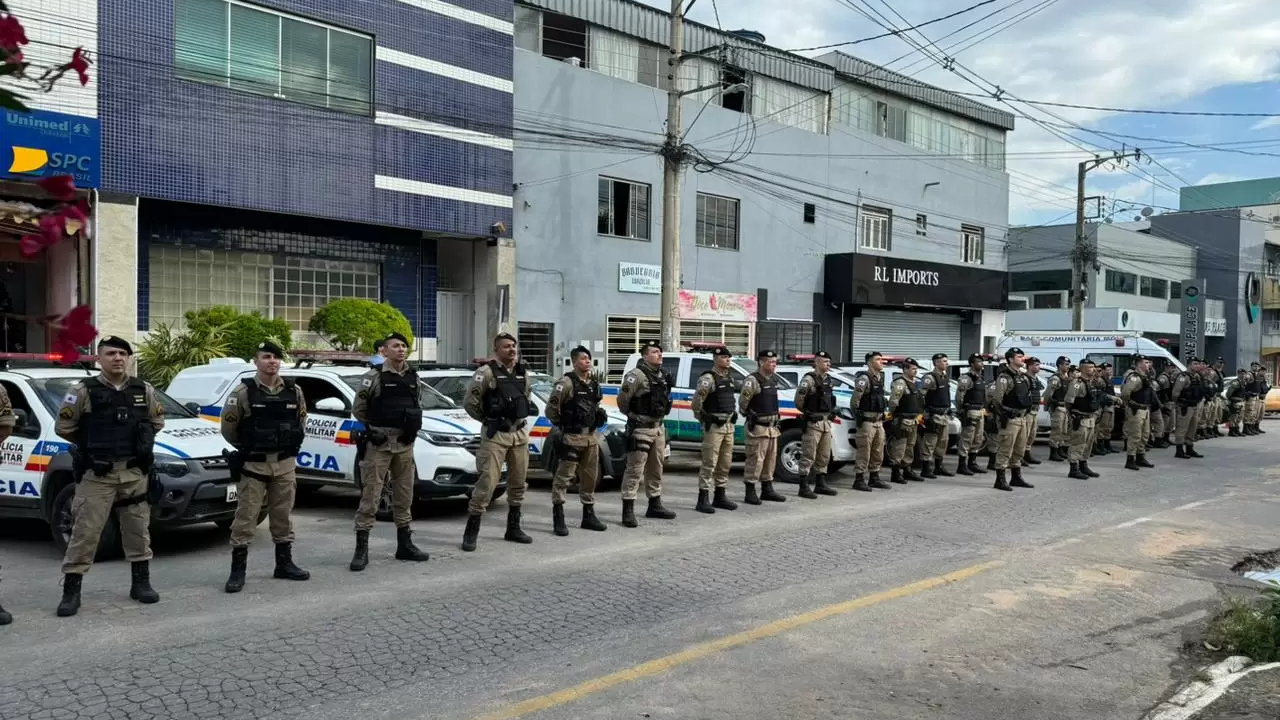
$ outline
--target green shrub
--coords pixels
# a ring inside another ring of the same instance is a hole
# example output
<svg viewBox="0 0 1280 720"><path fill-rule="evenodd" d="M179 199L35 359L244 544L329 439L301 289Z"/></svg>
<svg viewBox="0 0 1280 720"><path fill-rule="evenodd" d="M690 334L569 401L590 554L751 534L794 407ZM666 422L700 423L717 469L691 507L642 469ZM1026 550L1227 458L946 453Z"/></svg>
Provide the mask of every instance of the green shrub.
<svg viewBox="0 0 1280 720"><path fill-rule="evenodd" d="M282 319L269 319L257 311L244 313L231 306L219 305L186 312L184 316L188 329L197 330L219 327L223 328L228 349L226 355L248 360L252 358L259 343L269 339L289 351L292 341L292 331L288 322Z"/></svg>
<svg viewBox="0 0 1280 720"><path fill-rule="evenodd" d="M338 350L367 352L372 353L374 342L393 332L398 332L406 337L412 343L414 339L410 324L405 315L391 305L358 298L345 298L332 301L318 310L309 322L309 330L322 337Z"/></svg>
<svg viewBox="0 0 1280 720"><path fill-rule="evenodd" d="M162 323L157 325L138 346L137 356L139 376L159 389L164 389L180 371L188 367L206 364L213 359L227 356L226 327L206 324L183 333L175 332L172 326Z"/></svg>
<svg viewBox="0 0 1280 720"><path fill-rule="evenodd" d="M1266 589L1262 598L1233 596L1227 599L1224 611L1210 623L1205 637L1208 642L1233 654L1244 655L1259 663L1280 661L1280 589Z"/></svg>

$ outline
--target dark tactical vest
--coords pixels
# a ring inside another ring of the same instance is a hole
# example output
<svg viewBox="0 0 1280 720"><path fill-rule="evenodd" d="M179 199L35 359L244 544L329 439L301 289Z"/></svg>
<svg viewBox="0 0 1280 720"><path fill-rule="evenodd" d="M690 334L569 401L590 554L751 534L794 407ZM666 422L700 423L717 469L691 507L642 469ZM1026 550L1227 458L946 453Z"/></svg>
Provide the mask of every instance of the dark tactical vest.
<svg viewBox="0 0 1280 720"><path fill-rule="evenodd" d="M155 433L150 421L151 409L147 403L145 382L137 378L130 378L122 389L117 390L99 376L84 381L91 409L82 420L80 445L88 457L95 461L111 461L126 460L151 453Z"/></svg>
<svg viewBox="0 0 1280 720"><path fill-rule="evenodd" d="M298 396L295 383L290 379L283 379L283 390L275 394L268 393L259 386L255 378L246 378L243 382L246 388L249 415L238 427L238 447L248 453L279 453L282 457L295 456L304 441L304 429L299 414Z"/></svg>

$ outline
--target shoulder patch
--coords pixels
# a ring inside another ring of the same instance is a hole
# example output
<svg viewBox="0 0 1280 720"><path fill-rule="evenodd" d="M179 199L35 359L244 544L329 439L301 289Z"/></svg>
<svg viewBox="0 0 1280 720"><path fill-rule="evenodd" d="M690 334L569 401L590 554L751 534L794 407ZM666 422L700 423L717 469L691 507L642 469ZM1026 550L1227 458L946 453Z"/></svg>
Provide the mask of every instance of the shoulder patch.
<svg viewBox="0 0 1280 720"><path fill-rule="evenodd" d="M233 394L227 399L226 404L227 407L233 407L238 405L238 398Z"/></svg>
<svg viewBox="0 0 1280 720"><path fill-rule="evenodd" d="M68 406L63 406L59 411L58 415L60 419L69 420L73 418L74 412L72 407Z"/></svg>
<svg viewBox="0 0 1280 720"><path fill-rule="evenodd" d="M372 386L372 378L364 378L361 382L361 387L367 388Z"/></svg>
<svg viewBox="0 0 1280 720"><path fill-rule="evenodd" d="M484 381L485 375L482 370L476 372L473 376L473 381L478 383Z"/></svg>
<svg viewBox="0 0 1280 720"><path fill-rule="evenodd" d="M857 378L856 387L860 389L865 389L869 384L868 380L865 376L861 376Z"/></svg>
<svg viewBox="0 0 1280 720"><path fill-rule="evenodd" d="M635 384L636 380L635 375L628 375L624 380L624 384L631 385Z"/></svg>
<svg viewBox="0 0 1280 720"><path fill-rule="evenodd" d="M1002 387L1007 387L1010 383L1008 376L1001 376L998 381L998 384Z"/></svg>
<svg viewBox="0 0 1280 720"><path fill-rule="evenodd" d="M77 396L74 391L68 393L63 399L63 405L74 405L77 400Z"/></svg>

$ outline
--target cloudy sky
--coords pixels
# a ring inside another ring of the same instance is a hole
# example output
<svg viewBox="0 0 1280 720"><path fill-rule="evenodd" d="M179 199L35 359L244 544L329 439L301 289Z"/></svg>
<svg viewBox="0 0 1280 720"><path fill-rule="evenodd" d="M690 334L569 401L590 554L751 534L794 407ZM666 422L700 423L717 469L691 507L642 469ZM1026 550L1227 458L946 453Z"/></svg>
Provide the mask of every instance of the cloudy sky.
<svg viewBox="0 0 1280 720"><path fill-rule="evenodd" d="M1280 113L1280 17L1275 0L994 0L954 18L929 25L920 31L969 71L962 75L945 69L899 36L842 47L846 52L951 90L989 93L996 85L1020 99L1105 107L1224 113ZM1029 119L1020 116L1010 137L1008 163L1011 185L1011 223L1022 224L1069 220L1074 214L1076 165L1085 156L1076 145L1100 151L1140 147L1159 162L1091 173L1088 193L1112 197L1116 221L1132 219L1131 203L1177 208L1176 189L1185 185L1280 175L1280 117L1222 117L1120 113L1011 103L999 107L1047 123L1076 138L1072 144ZM696 0L690 18L723 29L751 28L766 34L769 45L789 49L849 41L886 32L862 14L875 9L899 28L906 26L889 5L914 25L970 7L979 0L747 0ZM669 10L668 0L643 0ZM917 33L911 37L933 50Z"/></svg>

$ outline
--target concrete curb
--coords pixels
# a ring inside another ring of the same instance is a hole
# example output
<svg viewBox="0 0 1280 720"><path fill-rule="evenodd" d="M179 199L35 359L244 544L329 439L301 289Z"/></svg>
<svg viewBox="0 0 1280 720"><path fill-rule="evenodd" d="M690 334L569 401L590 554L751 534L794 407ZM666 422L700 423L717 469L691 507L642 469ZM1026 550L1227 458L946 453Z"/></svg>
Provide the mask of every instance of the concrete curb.
<svg viewBox="0 0 1280 720"><path fill-rule="evenodd" d="M1193 681L1144 716L1143 720L1185 720L1207 707L1224 694L1234 682L1254 672L1275 669L1280 669L1280 662L1251 666L1253 660L1244 656L1232 656L1220 662L1205 668L1203 672L1211 678L1212 682Z"/></svg>

